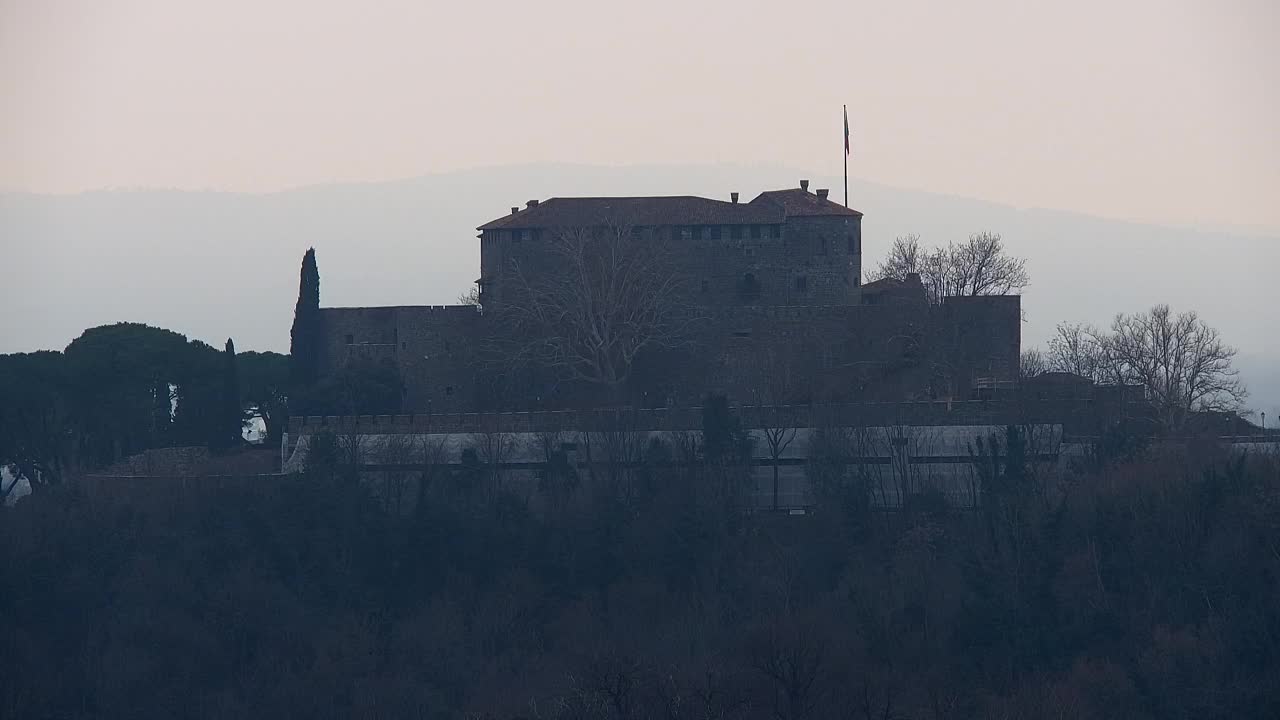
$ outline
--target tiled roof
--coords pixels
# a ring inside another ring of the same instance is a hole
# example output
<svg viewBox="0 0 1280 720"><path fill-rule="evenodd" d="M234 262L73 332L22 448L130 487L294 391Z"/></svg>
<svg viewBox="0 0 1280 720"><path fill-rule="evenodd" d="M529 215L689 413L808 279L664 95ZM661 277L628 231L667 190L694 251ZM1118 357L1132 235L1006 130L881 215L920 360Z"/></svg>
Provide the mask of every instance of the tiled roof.
<svg viewBox="0 0 1280 720"><path fill-rule="evenodd" d="M799 188L784 190L763 192L751 201L750 205L775 204L782 207L788 217L807 216L863 216L860 212L846 207L829 199L825 199Z"/></svg>
<svg viewBox="0 0 1280 720"><path fill-rule="evenodd" d="M604 197L552 198L479 226L480 231L502 228L581 227L611 223L629 226L739 224L777 224L785 220L783 207L773 203L735 203L690 196L652 197Z"/></svg>

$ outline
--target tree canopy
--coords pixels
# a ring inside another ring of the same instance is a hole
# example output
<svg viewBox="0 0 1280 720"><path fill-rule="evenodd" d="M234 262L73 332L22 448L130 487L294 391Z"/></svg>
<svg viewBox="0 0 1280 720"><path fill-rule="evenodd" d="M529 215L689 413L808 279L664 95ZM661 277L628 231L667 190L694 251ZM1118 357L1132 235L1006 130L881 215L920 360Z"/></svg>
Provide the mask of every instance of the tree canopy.
<svg viewBox="0 0 1280 720"><path fill-rule="evenodd" d="M931 304L939 304L944 297L961 296L1003 295L1017 292L1031 284L1025 260L1008 254L1000 234L984 232L972 234L964 243L949 242L945 247L927 248L922 245L918 235L912 234L896 238L887 256L868 276L869 281L889 278L901 281L911 274L919 274Z"/></svg>

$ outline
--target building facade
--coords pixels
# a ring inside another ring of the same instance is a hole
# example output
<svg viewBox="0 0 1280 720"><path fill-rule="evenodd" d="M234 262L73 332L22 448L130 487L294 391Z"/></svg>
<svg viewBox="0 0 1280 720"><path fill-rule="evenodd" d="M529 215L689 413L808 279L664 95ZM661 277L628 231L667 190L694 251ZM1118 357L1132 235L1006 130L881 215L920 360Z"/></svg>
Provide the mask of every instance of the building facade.
<svg viewBox="0 0 1280 720"><path fill-rule="evenodd" d="M586 407L605 403L652 407L697 405L707 393L723 393L737 404L886 401L971 397L980 384L1017 379L1021 316L1019 297L950 298L931 307L917 277L862 285L862 214L832 201L824 189L811 190L803 180L797 188L762 193L749 202L691 197L556 198L531 202L480 226L479 305L322 309L325 342L321 366L331 375L358 360L394 364L405 386L402 411L417 413ZM517 371L503 364L504 341L522 330L513 325L531 278L548 277L563 270L549 244L571 232L592 232L602 228L646 247L660 248L681 304L697 318L696 330L682 347L641 352L622 389L605 394L587 384L536 368Z"/></svg>

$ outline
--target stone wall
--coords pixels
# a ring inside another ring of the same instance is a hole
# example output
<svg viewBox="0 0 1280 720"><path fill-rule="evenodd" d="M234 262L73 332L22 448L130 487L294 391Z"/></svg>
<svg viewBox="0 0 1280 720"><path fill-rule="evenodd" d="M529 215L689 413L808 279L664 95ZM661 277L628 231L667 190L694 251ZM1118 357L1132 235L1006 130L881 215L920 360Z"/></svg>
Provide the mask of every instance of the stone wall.
<svg viewBox="0 0 1280 720"><path fill-rule="evenodd" d="M765 406L741 405L729 408L746 429L835 426L842 427L927 426L1056 424L1072 435L1090 435L1104 424L1116 419L1124 409L1109 402L1083 399L1042 401L1029 398L1014 398L1005 400L878 402L825 405ZM628 430L669 431L696 431L702 428L702 407L644 408L487 413L451 413L384 415L291 417L288 424L291 439L323 432L358 435L519 433Z"/></svg>
<svg viewBox="0 0 1280 720"><path fill-rule="evenodd" d="M980 297L948 297L934 311L930 331L932 353L936 364L946 370L954 397L968 399L980 380L1001 383L1016 382L1019 376L1020 344L1022 317L1019 296L984 296Z"/></svg>
<svg viewBox="0 0 1280 720"><path fill-rule="evenodd" d="M669 254L671 269L683 276L681 284L691 305L716 308L750 305L819 305L858 304L861 272L861 217L852 216L791 217L782 225L670 225L640 229L636 242L661 240ZM513 302L518 283L513 274L513 262L528 276L557 271L545 253L546 234L555 231L543 228L536 239L530 230L485 232L481 240L481 277L486 279L484 301L489 310L499 310L504 302Z"/></svg>
<svg viewBox="0 0 1280 720"><path fill-rule="evenodd" d="M476 389L475 352L483 337L486 324L477 309L471 306L394 306L365 308L327 308L320 311L325 340L322 355L322 373L329 374L358 358L392 362L399 370L405 385L404 407L417 410L456 411L471 408Z"/></svg>
<svg viewBox="0 0 1280 720"><path fill-rule="evenodd" d="M733 402L745 404L813 402L893 401L917 399L971 399L977 379L1016 380L1021 324L1019 297L951 298L941 307L929 308L923 301L889 297L873 305L744 305L707 308L688 347L653 353L639 359L634 376L621 397L602 398L598 389L536 373L512 377L492 353L494 337L504 327L497 312L480 313L469 305L322 309L325 337L323 371L330 374L358 357L393 362L407 387L402 408L416 413L588 406L621 402L645 407L698 405L709 391L724 394Z"/></svg>

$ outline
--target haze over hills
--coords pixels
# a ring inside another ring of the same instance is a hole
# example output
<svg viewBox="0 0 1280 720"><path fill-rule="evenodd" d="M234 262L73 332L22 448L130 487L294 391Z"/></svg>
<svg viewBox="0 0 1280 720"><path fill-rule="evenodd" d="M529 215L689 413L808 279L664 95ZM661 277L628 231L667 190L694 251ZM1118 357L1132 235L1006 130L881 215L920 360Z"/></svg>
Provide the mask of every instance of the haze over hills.
<svg viewBox="0 0 1280 720"><path fill-rule="evenodd" d="M724 199L737 190L747 202L760 191L795 186L802 177L840 197L842 180L773 165L630 166L616 167L539 164L476 169L380 183L315 186L262 195L206 191L114 190L64 196L0 193L0 264L5 276L0 298L5 309L0 353L62 348L87 327L126 320L165 327L217 345L230 335L240 349L287 351L301 255L308 246L317 248L323 306L450 304L477 278L479 253L474 228L531 199L578 195L699 195ZM1251 391L1250 406L1280 420L1279 310L1269 287L1280 264L1280 233L1169 227L1096 218L1067 211L1019 208L850 180L850 205L864 212L864 264L872 268L896 235L917 232L926 243L943 243L983 229L1002 233L1009 251L1027 258L1033 284L1024 292L1024 346L1043 345L1059 321L1084 321L1105 325L1116 312L1141 311L1158 302L1196 311L1241 350L1237 362Z"/></svg>

